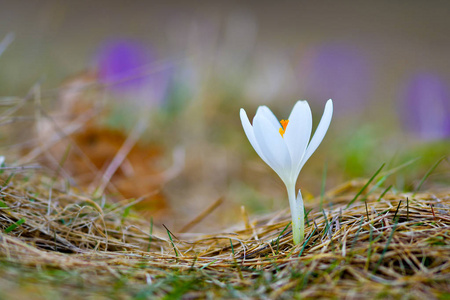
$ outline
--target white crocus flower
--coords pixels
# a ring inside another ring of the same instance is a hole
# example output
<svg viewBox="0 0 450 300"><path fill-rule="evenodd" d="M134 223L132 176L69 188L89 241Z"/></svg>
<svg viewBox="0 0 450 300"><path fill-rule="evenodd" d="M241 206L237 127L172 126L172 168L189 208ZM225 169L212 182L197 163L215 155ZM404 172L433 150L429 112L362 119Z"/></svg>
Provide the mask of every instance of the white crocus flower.
<svg viewBox="0 0 450 300"><path fill-rule="evenodd" d="M312 124L312 117L311 110L307 101L298 101L295 105L290 115L288 120L278 120L268 107L264 106L259 107L253 120L253 127L250 122L244 109L240 109L240 117L245 132L251 144L257 153L279 176L286 186L292 215L292 227L294 244L298 244L304 240L304 209L302 196L300 190L296 198L295 193L295 187L299 173L306 162L314 152L322 141L327 131L332 118L333 108L332 99L327 101L322 118L311 140Z"/></svg>

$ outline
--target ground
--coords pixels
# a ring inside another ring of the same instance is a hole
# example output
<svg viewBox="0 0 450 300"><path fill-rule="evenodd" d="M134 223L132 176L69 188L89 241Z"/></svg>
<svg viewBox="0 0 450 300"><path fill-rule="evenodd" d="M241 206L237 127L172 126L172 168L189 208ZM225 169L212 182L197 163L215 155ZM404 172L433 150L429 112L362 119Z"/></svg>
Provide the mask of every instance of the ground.
<svg viewBox="0 0 450 300"><path fill-rule="evenodd" d="M22 174L2 175L1 225L2 229L0 248L1 262L0 299L23 299L31 296L35 299L83 298L94 299L135 299L160 298L168 299L215 298L251 298L284 299L300 298L393 299L447 299L450 295L449 230L450 194L446 192L395 193L378 189L367 192L366 182L354 182L326 192L322 211L316 206L307 207L308 211L305 242L293 246L288 211L282 211L258 218L251 218L239 225L211 235L171 233L170 229L151 227L145 219L133 213L125 214L126 203L102 206L96 201L68 191L56 183L53 187L53 203L48 202L48 178L37 171L25 178Z"/></svg>

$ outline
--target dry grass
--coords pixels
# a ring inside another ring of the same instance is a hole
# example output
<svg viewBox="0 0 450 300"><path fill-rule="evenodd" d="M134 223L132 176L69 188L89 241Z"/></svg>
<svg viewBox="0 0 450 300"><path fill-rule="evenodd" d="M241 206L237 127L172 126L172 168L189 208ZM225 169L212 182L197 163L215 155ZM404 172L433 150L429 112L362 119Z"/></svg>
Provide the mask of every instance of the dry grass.
<svg viewBox="0 0 450 300"><path fill-rule="evenodd" d="M216 234L206 235L181 234L152 226L149 221L133 215L130 211L133 201L111 204L105 198L93 199L68 187L66 182L34 170L14 173L10 170L1 174L0 227L0 298L16 299L32 297L36 299L64 297L98 299L108 298L125 299L144 299L149 297L184 298L210 298L219 297L287 299L297 298L341 298L352 299L375 298L410 299L443 299L450 296L450 229L450 192L406 194L388 192L380 198L381 190L362 197L347 209L347 205L366 182L356 182L327 193L323 212L317 207L310 207L305 243L293 247L289 224L289 213L285 211L250 221Z"/></svg>

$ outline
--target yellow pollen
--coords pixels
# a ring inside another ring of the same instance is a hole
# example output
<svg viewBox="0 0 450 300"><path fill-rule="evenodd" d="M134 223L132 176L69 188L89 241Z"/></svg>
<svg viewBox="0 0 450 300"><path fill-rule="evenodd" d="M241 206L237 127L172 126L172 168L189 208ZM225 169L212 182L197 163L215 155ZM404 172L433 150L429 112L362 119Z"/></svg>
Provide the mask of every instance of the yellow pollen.
<svg viewBox="0 0 450 300"><path fill-rule="evenodd" d="M289 122L289 120L281 120L280 122L282 126L283 127L279 129L279 131L282 137L283 137L287 126Z"/></svg>

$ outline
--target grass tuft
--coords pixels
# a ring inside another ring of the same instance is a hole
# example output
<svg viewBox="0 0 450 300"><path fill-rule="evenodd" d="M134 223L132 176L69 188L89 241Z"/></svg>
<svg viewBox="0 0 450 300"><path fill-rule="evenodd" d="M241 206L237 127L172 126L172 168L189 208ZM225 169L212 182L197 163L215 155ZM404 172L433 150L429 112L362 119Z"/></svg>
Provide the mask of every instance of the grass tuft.
<svg viewBox="0 0 450 300"><path fill-rule="evenodd" d="M37 299L71 297L77 298L95 295L100 297L145 299L150 298L261 298L263 294L269 298L345 298L355 294L364 299L389 291L390 295L421 295L426 298L435 298L450 292L447 274L450 274L448 229L450 225L450 192L420 192L414 196L392 193L380 187L347 209L347 203L357 198L379 172L381 167L362 189L358 185L344 193L327 192L328 210L320 210L320 203L307 209L311 226L306 227L307 238L300 247L292 245L292 234L289 230L290 215L277 213L257 218L247 229L244 225L226 229L222 233L210 234L175 233L133 213L129 202L122 202L115 205L95 206L94 201L65 188L65 181L55 180L51 190L47 184L54 178L41 172L19 173L6 185L10 170L0 174L0 229L0 289L2 298L15 298L19 292L25 299L32 290ZM406 198L406 210L401 209L401 202ZM48 199L52 199L51 208L48 214Z"/></svg>

